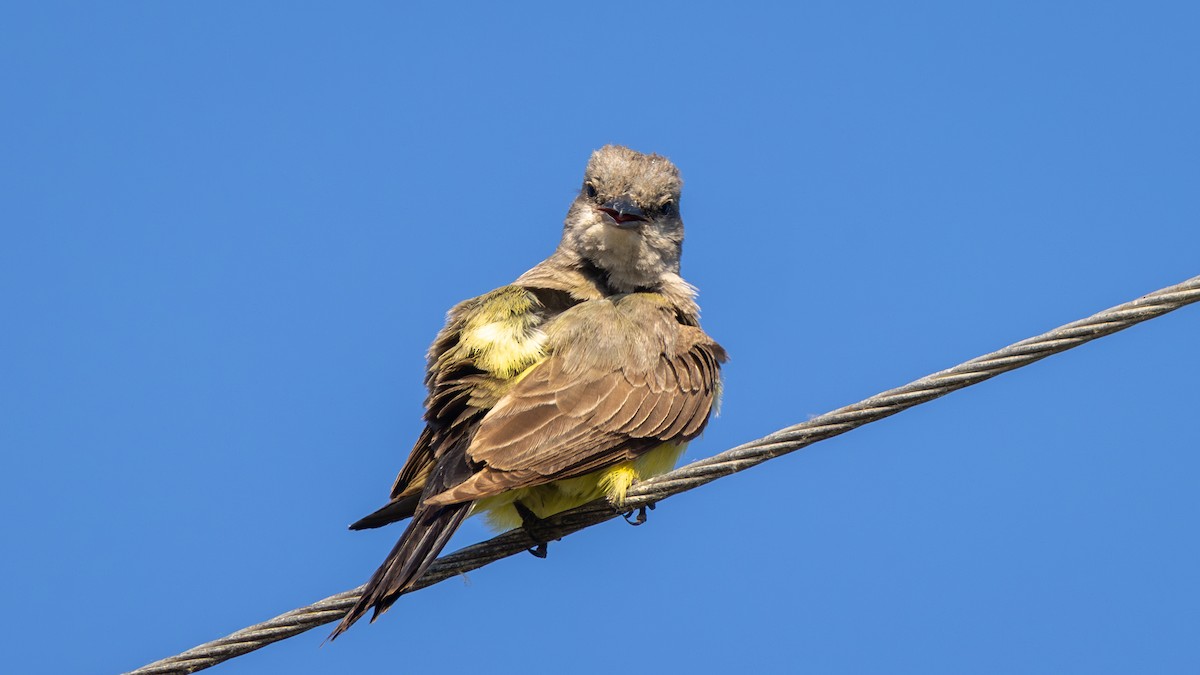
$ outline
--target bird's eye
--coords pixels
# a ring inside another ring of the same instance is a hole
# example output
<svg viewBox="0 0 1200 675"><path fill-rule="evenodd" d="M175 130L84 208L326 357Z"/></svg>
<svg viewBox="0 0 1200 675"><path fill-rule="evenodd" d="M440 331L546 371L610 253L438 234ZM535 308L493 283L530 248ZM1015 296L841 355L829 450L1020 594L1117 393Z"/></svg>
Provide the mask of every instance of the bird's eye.
<svg viewBox="0 0 1200 675"><path fill-rule="evenodd" d="M597 195L597 190L595 186L590 182L586 182L584 185L584 190L587 197L594 199Z"/></svg>
<svg viewBox="0 0 1200 675"><path fill-rule="evenodd" d="M677 202L673 199L667 199L660 207L660 211L664 214L669 215L674 215L677 211Z"/></svg>

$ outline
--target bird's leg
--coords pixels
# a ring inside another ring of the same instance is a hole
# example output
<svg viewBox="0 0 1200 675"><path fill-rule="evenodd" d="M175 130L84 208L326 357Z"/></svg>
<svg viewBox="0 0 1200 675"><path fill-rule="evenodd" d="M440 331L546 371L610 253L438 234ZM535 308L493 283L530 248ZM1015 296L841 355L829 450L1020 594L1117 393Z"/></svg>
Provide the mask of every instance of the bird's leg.
<svg viewBox="0 0 1200 675"><path fill-rule="evenodd" d="M634 513L632 510L623 514L622 514L626 521L628 523L633 526L639 526L647 522L647 509L651 510L655 510L655 503L651 502L638 508L636 518L631 520Z"/></svg>
<svg viewBox="0 0 1200 675"><path fill-rule="evenodd" d="M548 556L548 539L545 535L544 528L544 521L536 516L529 508L519 501L514 501L513 505L522 520L522 528L530 538L535 542L535 546L526 550L534 556L543 559Z"/></svg>

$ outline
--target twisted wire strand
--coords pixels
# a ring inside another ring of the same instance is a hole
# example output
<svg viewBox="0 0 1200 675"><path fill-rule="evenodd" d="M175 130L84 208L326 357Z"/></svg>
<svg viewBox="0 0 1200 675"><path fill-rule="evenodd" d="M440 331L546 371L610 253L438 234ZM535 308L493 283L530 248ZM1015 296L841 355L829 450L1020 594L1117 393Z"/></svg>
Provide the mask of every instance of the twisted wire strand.
<svg viewBox="0 0 1200 675"><path fill-rule="evenodd" d="M635 484L629 489L623 509L637 509L773 459L1031 363L1167 313L1200 300L1200 275L1177 284L925 377L687 465L669 473ZM192 673L341 618L360 597L362 585L228 635L132 671L124 675L178 675ZM438 559L414 587L414 591L524 551L536 544L524 530L516 529ZM603 499L547 519L539 533L555 540L620 515Z"/></svg>

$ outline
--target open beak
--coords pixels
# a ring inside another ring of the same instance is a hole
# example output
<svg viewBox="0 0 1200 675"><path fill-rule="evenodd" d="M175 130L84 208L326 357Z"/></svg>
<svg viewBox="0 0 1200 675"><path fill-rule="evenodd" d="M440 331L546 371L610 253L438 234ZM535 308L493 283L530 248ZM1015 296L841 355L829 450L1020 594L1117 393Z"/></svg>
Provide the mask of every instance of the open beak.
<svg viewBox="0 0 1200 675"><path fill-rule="evenodd" d="M640 222L649 221L643 210L637 206L629 199L623 197L608 202L598 209L609 216L617 227L625 229L634 229L638 227Z"/></svg>

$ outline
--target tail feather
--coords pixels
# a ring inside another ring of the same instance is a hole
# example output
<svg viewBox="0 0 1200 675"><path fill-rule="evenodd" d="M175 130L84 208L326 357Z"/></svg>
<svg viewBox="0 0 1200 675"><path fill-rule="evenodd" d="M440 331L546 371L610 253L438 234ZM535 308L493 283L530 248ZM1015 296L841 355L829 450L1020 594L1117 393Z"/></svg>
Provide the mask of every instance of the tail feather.
<svg viewBox="0 0 1200 675"><path fill-rule="evenodd" d="M467 502L442 507L418 508L404 533L383 563L367 583L359 600L329 636L330 641L343 633L366 613L368 609L373 609L372 621L389 608L403 592L407 591L424 573L437 557L470 511L471 503Z"/></svg>
<svg viewBox="0 0 1200 675"><path fill-rule="evenodd" d="M394 500L372 513L360 519L348 527L352 530L360 530L377 528L409 517L414 514L420 495L413 495L408 497Z"/></svg>

